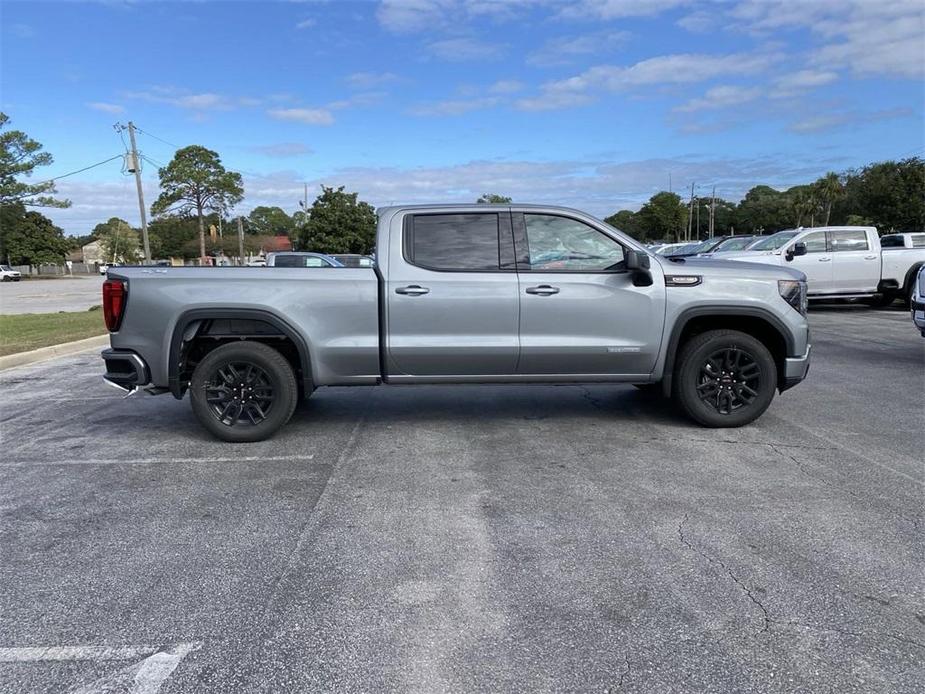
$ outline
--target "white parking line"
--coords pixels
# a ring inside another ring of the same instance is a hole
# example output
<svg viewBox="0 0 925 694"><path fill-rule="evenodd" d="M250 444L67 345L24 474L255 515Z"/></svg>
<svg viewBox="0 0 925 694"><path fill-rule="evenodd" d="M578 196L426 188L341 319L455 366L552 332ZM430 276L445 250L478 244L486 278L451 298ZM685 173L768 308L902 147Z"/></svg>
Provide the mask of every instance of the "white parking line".
<svg viewBox="0 0 925 694"><path fill-rule="evenodd" d="M309 461L314 459L314 454L309 455L275 456L246 456L203 458L153 458L131 459L89 459L14 461L7 463L0 463L0 467L53 466L62 465L138 465L161 464L198 464L221 463L282 462Z"/></svg>
<svg viewBox="0 0 925 694"><path fill-rule="evenodd" d="M185 642L166 648L148 645L106 646L67 646L0 648L0 663L83 661L99 662L133 660L142 657L140 661L98 678L91 682L68 690L73 694L101 694L114 691L125 691L131 694L156 694L185 656L201 647L201 642Z"/></svg>

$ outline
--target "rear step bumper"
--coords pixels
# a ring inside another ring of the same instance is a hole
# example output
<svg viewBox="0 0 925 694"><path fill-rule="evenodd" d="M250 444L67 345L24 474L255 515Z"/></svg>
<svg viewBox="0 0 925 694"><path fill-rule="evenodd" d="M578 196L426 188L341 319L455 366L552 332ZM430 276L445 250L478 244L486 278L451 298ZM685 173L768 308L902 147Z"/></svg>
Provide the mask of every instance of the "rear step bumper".
<svg viewBox="0 0 925 694"><path fill-rule="evenodd" d="M139 387L147 385L150 381L150 372L144 360L132 350L107 349L102 351L101 356L106 365L106 372L103 377L105 382L131 394Z"/></svg>

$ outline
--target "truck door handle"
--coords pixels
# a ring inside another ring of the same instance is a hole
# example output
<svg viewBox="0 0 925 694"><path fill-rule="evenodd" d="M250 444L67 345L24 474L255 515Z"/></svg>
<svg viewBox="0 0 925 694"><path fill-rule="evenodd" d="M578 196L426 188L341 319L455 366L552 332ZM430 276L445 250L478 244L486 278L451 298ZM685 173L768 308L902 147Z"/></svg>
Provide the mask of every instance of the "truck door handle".
<svg viewBox="0 0 925 694"><path fill-rule="evenodd" d="M822 257L824 258L819 258L819 262L830 262L832 258L828 257Z"/></svg>
<svg viewBox="0 0 925 694"><path fill-rule="evenodd" d="M560 291L558 287L547 285L541 285L534 287L530 287L526 289L526 293L535 295L546 296L557 294Z"/></svg>
<svg viewBox="0 0 925 694"><path fill-rule="evenodd" d="M429 293L429 289L418 285L411 285L409 286L396 288L395 292L398 294L414 296L423 295Z"/></svg>
<svg viewBox="0 0 925 694"><path fill-rule="evenodd" d="M865 260L875 260L879 257L876 255L869 255L864 257Z"/></svg>

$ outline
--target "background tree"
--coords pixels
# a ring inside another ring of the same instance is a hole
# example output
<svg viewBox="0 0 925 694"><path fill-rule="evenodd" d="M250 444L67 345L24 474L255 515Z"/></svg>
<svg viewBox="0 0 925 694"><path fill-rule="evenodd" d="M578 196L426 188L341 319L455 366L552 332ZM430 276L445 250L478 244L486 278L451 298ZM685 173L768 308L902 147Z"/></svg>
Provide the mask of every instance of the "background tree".
<svg viewBox="0 0 925 694"><path fill-rule="evenodd" d="M648 202L644 204L635 217L637 221L639 232L638 238L649 240L667 240L673 237L677 239L680 231L686 224L687 211L680 198L676 193L661 191L652 196Z"/></svg>
<svg viewBox="0 0 925 694"><path fill-rule="evenodd" d="M54 225L50 219L35 211L26 211L23 204L7 204L0 206L0 258L13 265L29 265L60 264L69 249L69 243L60 228Z"/></svg>
<svg viewBox="0 0 925 694"><path fill-rule="evenodd" d="M112 217L106 222L98 224L93 229L92 236L100 242L103 253L102 257L109 262L118 263L136 263L141 256L139 242L140 231L133 229L128 222L117 217Z"/></svg>
<svg viewBox="0 0 925 694"><path fill-rule="evenodd" d="M621 210L604 219L606 223L638 240L642 240L643 236L634 212L627 210Z"/></svg>
<svg viewBox="0 0 925 694"><path fill-rule="evenodd" d="M326 253L351 253L370 254L374 249L377 220L374 208L366 202L358 201L358 193L346 193L343 186L337 188L322 186L322 193L316 198L309 211L308 222L298 230L298 246L305 250Z"/></svg>
<svg viewBox="0 0 925 694"><path fill-rule="evenodd" d="M197 240L197 221L190 216L170 215L163 215L149 222L148 227L152 256L162 258L196 258L199 252Z"/></svg>
<svg viewBox="0 0 925 694"><path fill-rule="evenodd" d="M831 213L834 202L843 195L844 189L841 179L837 173L833 172L828 172L825 176L817 180L813 185L817 198L821 201L824 212L824 220L823 225L828 226L830 223Z"/></svg>
<svg viewBox="0 0 925 694"><path fill-rule="evenodd" d="M913 157L899 161L887 161L869 165L858 171L849 172L846 177L843 204L841 211L844 216L857 215L871 220L883 234L893 231L925 231L925 160L919 157Z"/></svg>
<svg viewBox="0 0 925 694"><path fill-rule="evenodd" d="M792 225L791 219L792 215L789 198L781 192L766 185L758 185L749 190L737 208L737 217L739 225L739 231L743 233L769 233L780 230Z"/></svg>
<svg viewBox="0 0 925 694"><path fill-rule="evenodd" d="M259 206L254 208L247 218L246 233L262 235L281 235L292 236L295 230L295 220L279 207Z"/></svg>
<svg viewBox="0 0 925 694"><path fill-rule="evenodd" d="M3 130L10 121L6 113L0 113L0 206L18 203L28 206L62 207L70 207L70 201L53 199L49 194L55 193L55 187L53 182L29 184L17 179L31 176L36 167L50 165L53 161L52 154L42 151L43 145L28 137L24 132L16 130Z"/></svg>
<svg viewBox="0 0 925 694"><path fill-rule="evenodd" d="M791 214L791 225L796 227L807 226L816 226L816 215L820 208L815 189L813 185L793 186L785 192L784 197Z"/></svg>
<svg viewBox="0 0 925 694"><path fill-rule="evenodd" d="M508 204L512 202L512 198L497 194L489 193L485 193L477 199L476 203L485 204Z"/></svg>
<svg viewBox="0 0 925 694"><path fill-rule="evenodd" d="M200 257L206 258L204 216L207 211L222 212L230 209L243 198L243 183L239 173L226 171L217 153L199 145L193 145L178 150L169 164L158 171L162 192L152 206L152 214L157 215L169 212L184 214L195 214L198 224L200 247Z"/></svg>

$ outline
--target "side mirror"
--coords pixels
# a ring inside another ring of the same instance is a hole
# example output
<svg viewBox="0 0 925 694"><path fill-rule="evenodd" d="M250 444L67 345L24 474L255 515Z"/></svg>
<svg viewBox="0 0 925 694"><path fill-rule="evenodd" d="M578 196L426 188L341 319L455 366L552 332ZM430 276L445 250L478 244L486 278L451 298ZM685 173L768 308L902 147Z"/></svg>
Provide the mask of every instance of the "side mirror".
<svg viewBox="0 0 925 694"><path fill-rule="evenodd" d="M650 259L647 253L641 251L631 250L627 250L625 259L627 270L631 273L634 286L650 286L653 282L650 270Z"/></svg>
<svg viewBox="0 0 925 694"><path fill-rule="evenodd" d="M794 257L806 255L807 251L806 243L802 242L798 242L788 249L786 256L785 256L787 261L791 261Z"/></svg>

